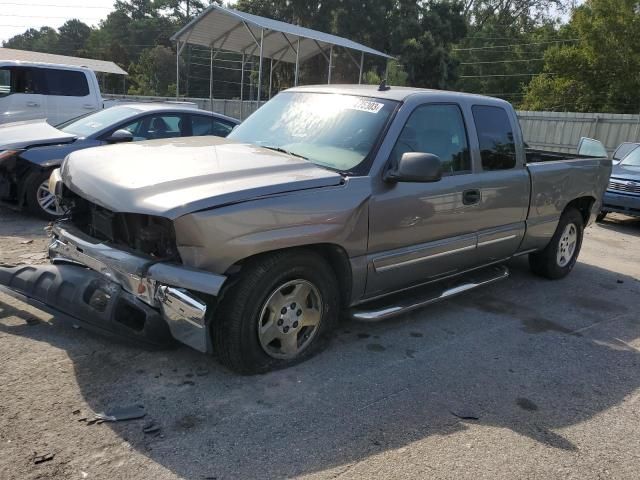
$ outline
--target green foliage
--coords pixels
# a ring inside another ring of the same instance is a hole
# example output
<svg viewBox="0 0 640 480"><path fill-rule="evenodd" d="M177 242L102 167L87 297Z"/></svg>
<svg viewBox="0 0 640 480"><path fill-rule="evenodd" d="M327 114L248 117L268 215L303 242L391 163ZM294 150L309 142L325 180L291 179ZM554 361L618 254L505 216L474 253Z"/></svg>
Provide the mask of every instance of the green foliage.
<svg viewBox="0 0 640 480"><path fill-rule="evenodd" d="M397 60L389 63L388 84L459 90L502 97L523 108L538 109L618 112L637 112L640 108L640 8L638 0L590 0L574 10L566 26L556 18L563 11L563 0L339 0L237 0L233 8L342 36L394 55ZM4 42L5 47L110 60L129 71L128 86L131 93L150 95L173 95L175 86L175 46L170 40L171 35L214 0L115 0L114 10L94 29L77 20L70 20L57 30L47 27L31 29ZM188 45L182 53L181 94L205 97L209 95L209 49ZM214 96L220 98L239 98L240 63L238 54L222 53L217 58L214 70ZM360 55L335 47L332 75L333 83L354 83L358 80ZM300 73L301 83L326 83L328 62L323 55L304 60ZM364 83L379 84L385 68L384 59L366 55L364 66ZM293 85L293 65L281 62L273 72L272 87L275 92ZM255 98L258 66L255 58L250 58L246 66L244 99ZM122 91L122 79L106 78L106 91ZM262 90L264 96L269 88L269 61L265 61Z"/></svg>
<svg viewBox="0 0 640 480"><path fill-rule="evenodd" d="M403 86L407 86L408 75L404 70L403 66L396 61L390 61L388 66L387 79L387 85ZM363 84L378 85L381 83L382 79L375 71L370 70L363 74Z"/></svg>
<svg viewBox="0 0 640 480"><path fill-rule="evenodd" d="M129 89L129 94L140 95L165 96L170 96L175 94L175 54L170 48L162 46L158 46L151 49L144 50L139 59L138 63L132 65L130 73L133 85Z"/></svg>
<svg viewBox="0 0 640 480"><path fill-rule="evenodd" d="M565 28L567 35L577 40L568 44L554 46L546 51L544 57L544 75L533 79L527 88L522 108L556 110L566 110L582 112L592 111L626 113L637 113L640 109L640 6L637 0L589 0L575 10L569 23Z"/></svg>

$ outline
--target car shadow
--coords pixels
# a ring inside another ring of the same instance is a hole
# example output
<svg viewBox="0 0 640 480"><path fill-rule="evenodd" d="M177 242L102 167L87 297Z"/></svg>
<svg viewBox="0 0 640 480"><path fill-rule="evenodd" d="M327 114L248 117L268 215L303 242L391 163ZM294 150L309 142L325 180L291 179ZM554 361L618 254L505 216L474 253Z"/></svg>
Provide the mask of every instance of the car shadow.
<svg viewBox="0 0 640 480"><path fill-rule="evenodd" d="M95 413L124 404L143 403L150 418L162 428L155 434L144 434L140 420L75 428L110 428L141 454L184 478L284 478L349 465L382 452L397 449L431 436L444 437L477 425L507 429L553 448L572 452L580 446L567 430L615 406L640 387L640 351L632 346L640 337L640 321L635 314L640 306L640 283L635 279L580 262L567 280L551 282L531 276L524 258L511 261L512 279L381 324L342 323L327 351L300 366L260 376L242 377L228 372L212 359L184 347L169 351L146 351L75 329L55 317L39 320L18 302L0 300L0 334L21 336L65 350L73 363L75 378L84 400ZM612 294L629 299L623 303L609 299Z"/></svg>
<svg viewBox="0 0 640 480"><path fill-rule="evenodd" d="M628 216L621 214L614 213L608 215L602 221L598 222L598 226L607 230L614 231L618 234L627 234L633 236L640 236L640 218Z"/></svg>

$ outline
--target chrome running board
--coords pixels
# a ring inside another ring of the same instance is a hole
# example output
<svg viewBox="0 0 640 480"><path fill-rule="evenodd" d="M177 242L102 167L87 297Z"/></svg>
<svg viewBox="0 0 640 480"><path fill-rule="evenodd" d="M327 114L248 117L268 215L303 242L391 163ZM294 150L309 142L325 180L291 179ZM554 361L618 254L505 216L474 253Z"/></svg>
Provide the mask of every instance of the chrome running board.
<svg viewBox="0 0 640 480"><path fill-rule="evenodd" d="M505 279L509 277L509 269L502 264L473 271L451 280L428 284L428 285L411 289L403 292L354 307L349 311L349 315L352 319L365 322L375 322L385 320L426 306L452 297L461 293Z"/></svg>

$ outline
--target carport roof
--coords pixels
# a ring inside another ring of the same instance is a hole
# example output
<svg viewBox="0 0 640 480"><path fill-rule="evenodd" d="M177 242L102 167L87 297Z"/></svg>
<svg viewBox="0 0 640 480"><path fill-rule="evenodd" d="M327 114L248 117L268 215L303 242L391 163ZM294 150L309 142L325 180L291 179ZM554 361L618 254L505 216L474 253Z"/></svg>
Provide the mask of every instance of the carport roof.
<svg viewBox="0 0 640 480"><path fill-rule="evenodd" d="M54 64L89 68L95 72L110 73L120 75L127 75L129 74L113 62L108 61L68 56L38 52L5 48L0 48L0 61L15 61L39 63Z"/></svg>
<svg viewBox="0 0 640 480"><path fill-rule="evenodd" d="M241 53L258 54L261 32L264 30L263 57L296 64L297 43L299 40L299 60L302 61L321 53L333 46L337 46L389 59L393 57L384 53L344 38L295 25L215 5L211 5L197 17L172 36L172 40L217 49Z"/></svg>

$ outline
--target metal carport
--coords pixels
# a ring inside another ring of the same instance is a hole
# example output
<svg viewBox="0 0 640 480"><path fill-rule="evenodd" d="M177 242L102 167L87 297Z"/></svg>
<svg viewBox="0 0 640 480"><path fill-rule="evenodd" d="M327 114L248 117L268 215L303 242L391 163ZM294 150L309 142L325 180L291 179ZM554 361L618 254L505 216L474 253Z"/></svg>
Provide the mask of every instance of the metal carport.
<svg viewBox="0 0 640 480"><path fill-rule="evenodd" d="M346 51L349 57L359 69L359 82L362 82L364 55L368 54L389 59L393 57L348 39L279 21L215 5L212 5L172 36L172 40L177 42L176 75L176 98L179 94L180 55L185 45L192 44L210 48L210 99L213 100L213 62L221 50L242 54L241 91L241 101L243 94L245 60L247 56L259 56L257 100L261 100L261 91L263 71L263 59L268 58L271 62L269 91L271 88L273 68L281 62L295 64L294 85L298 85L300 63L319 54L324 56L329 65L327 80L330 84L334 59L334 47L341 47ZM350 51L360 52L359 61Z"/></svg>

